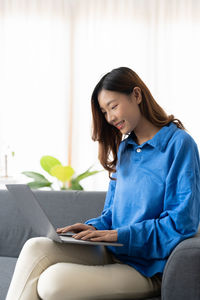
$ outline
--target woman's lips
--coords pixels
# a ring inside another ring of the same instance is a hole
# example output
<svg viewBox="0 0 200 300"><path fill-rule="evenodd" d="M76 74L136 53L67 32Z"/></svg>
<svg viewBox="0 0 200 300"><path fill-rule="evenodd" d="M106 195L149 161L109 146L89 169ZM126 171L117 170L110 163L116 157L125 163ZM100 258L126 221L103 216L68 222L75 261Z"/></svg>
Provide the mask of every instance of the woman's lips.
<svg viewBox="0 0 200 300"><path fill-rule="evenodd" d="M121 121L115 125L120 131L123 127L124 125L124 123L125 121L123 121L125 120Z"/></svg>

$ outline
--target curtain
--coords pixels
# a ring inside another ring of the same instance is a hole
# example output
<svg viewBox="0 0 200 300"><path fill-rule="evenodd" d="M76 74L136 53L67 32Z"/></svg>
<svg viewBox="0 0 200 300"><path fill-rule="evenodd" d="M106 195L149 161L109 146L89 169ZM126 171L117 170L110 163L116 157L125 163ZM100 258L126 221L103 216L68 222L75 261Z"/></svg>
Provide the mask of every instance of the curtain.
<svg viewBox="0 0 200 300"><path fill-rule="evenodd" d="M15 160L17 172L29 169L37 171L40 157L46 154L53 155L60 159L63 164L67 164L70 150L70 162L77 173L83 172L89 167L102 169L98 162L98 145L91 140L91 118L90 97L94 87L102 75L114 68L121 66L127 66L135 70L147 85L158 103L169 113L180 119L199 145L200 141L198 130L198 101L199 91L198 87L200 63L199 57L200 49L200 1L196 0L54 0L0 0L0 100L1 104L0 115L0 154L4 151L3 146L8 145L16 152ZM107 172L102 172L81 182L86 189L99 190L107 190L108 178ZM69 120L71 116L71 125L69 129Z"/></svg>
<svg viewBox="0 0 200 300"><path fill-rule="evenodd" d="M88 164L88 161L96 161L97 155L97 145L90 140L89 130L91 122L90 115L90 98L92 90L102 75L114 68L122 66L127 66L135 70L147 85L158 103L165 109L168 114L173 114L180 119L193 137L200 145L199 129L199 113L198 108L200 56L200 1L190 0L107 0L76 0L74 4L75 17L74 22L74 116L73 162L76 168L83 166L83 170ZM93 180L93 186L100 186L104 179L97 181L97 177L93 177L88 184ZM88 150L85 145L95 150L88 155ZM101 173L102 178L106 175Z"/></svg>
<svg viewBox="0 0 200 300"><path fill-rule="evenodd" d="M0 0L0 65L0 142L1 164L1 175L4 175L4 153L8 153L8 175L13 175L13 171L19 173L26 170L40 171L40 159L42 155L51 155L56 156L62 161L66 161L67 156L68 122L68 106L67 99L69 98L70 36L70 7L62 0L49 0L45 1L37 0ZM15 152L14 158L12 158L11 152Z"/></svg>

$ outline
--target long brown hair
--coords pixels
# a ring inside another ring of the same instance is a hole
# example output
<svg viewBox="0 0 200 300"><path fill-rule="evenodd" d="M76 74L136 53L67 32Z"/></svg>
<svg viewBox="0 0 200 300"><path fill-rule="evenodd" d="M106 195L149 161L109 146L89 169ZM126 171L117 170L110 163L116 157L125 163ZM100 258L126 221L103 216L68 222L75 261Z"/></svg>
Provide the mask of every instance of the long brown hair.
<svg viewBox="0 0 200 300"><path fill-rule="evenodd" d="M132 70L126 67L120 67L111 71L103 76L94 89L91 99L92 114L93 118L92 139L99 142L99 158L100 162L105 169L109 171L109 174L116 171L117 157L117 153L119 145L122 140L122 133L116 128L108 123L105 118L100 108L98 100L98 95L102 89L122 93L128 95L130 95L135 87L140 87L142 95L142 100L139 106L142 115L153 124L158 127L162 127L166 125L171 122L175 123L177 127L181 129L186 129L183 125L180 120L174 118L174 115L167 115L164 110L160 107L153 97L151 93L145 84L136 73Z"/></svg>

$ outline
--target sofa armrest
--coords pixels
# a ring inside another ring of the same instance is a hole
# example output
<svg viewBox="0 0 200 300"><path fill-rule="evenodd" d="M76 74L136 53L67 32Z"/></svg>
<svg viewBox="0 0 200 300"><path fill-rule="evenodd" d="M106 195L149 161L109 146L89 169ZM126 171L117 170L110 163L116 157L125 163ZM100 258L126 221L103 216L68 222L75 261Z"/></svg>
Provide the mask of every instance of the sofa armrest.
<svg viewBox="0 0 200 300"><path fill-rule="evenodd" d="M172 252L168 260L164 270L163 277L161 295L162 293L162 300L200 300L200 235L199 233L191 238L185 240L180 243Z"/></svg>

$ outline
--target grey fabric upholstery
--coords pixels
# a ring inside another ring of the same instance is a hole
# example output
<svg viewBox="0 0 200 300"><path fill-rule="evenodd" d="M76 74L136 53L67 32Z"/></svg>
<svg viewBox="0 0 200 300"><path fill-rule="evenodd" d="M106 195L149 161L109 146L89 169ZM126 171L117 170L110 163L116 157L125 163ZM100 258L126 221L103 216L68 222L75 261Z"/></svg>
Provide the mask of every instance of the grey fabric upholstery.
<svg viewBox="0 0 200 300"><path fill-rule="evenodd" d="M17 258L7 257L0 257L0 298L1 300L5 300L5 299L12 275L16 264Z"/></svg>
<svg viewBox="0 0 200 300"><path fill-rule="evenodd" d="M29 226L25 226L25 222L16 208L11 198L10 197L8 192L4 191L0 191L0 256L6 256L17 257L22 246L27 239L34 234Z"/></svg>
<svg viewBox="0 0 200 300"><path fill-rule="evenodd" d="M165 267L162 284L162 300L195 300L200 299L200 234L197 234L195 237L185 240L178 245L174 250L170 256Z"/></svg>
<svg viewBox="0 0 200 300"><path fill-rule="evenodd" d="M184 241L176 247L169 258L164 272L162 286L162 300L200 300L200 237L198 235L190 239ZM17 258L23 245L28 238L36 236L32 229L25 222L18 211L13 200L7 191L0 189L0 300L5 300L5 296L9 285ZM97 216L101 213L103 207L105 196L105 192L66 191L65 191L33 191L55 228L71 224L77 222L83 222L88 219ZM155 297L147 300L161 300L161 297Z"/></svg>
<svg viewBox="0 0 200 300"><path fill-rule="evenodd" d="M94 217L101 213L105 196L105 192L94 193L94 192L64 191L54 192L56 191L34 191L34 192L42 207L55 227L56 228L60 226L68 225L77 222L84 222L86 219ZM23 245L28 238L36 236L32 230L26 223L17 208L14 201L7 191L1 189L0 194L0 255L6 256L17 257Z"/></svg>

